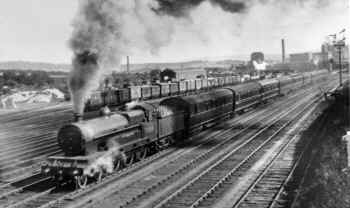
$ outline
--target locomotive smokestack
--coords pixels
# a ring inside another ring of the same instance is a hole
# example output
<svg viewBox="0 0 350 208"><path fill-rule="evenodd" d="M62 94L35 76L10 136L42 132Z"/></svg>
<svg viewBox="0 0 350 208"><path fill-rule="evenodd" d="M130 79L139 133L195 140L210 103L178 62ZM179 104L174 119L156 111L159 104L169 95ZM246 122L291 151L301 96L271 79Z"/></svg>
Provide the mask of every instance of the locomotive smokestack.
<svg viewBox="0 0 350 208"><path fill-rule="evenodd" d="M282 63L285 63L285 43L284 39L281 40L282 52Z"/></svg>
<svg viewBox="0 0 350 208"><path fill-rule="evenodd" d="M73 118L74 116L74 122L79 122L83 120L83 118L82 114L78 113L74 113Z"/></svg>

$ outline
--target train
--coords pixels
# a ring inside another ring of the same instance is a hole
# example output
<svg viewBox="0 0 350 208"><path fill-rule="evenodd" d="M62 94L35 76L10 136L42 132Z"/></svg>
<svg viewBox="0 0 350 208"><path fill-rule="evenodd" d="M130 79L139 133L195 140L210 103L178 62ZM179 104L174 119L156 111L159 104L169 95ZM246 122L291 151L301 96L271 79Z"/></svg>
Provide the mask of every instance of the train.
<svg viewBox="0 0 350 208"><path fill-rule="evenodd" d="M172 145L182 144L190 136L204 129L219 123L226 119L231 118L237 113L241 113L258 105L313 82L319 83L328 79L329 74L326 70L315 73L300 74L233 85L225 86L201 93L186 95L171 96L160 99L136 102L127 109L120 111L113 111L92 119L75 121L64 126L58 131L57 138L58 144L63 152L63 156L50 156L41 169L42 173L51 177L59 184L71 182L75 184L77 188L83 188L92 180L100 180L106 175L131 164Z"/></svg>
<svg viewBox="0 0 350 208"><path fill-rule="evenodd" d="M108 106L109 108L113 108L123 106L123 105L132 101L143 101L153 99L162 98L170 96L186 95L198 93L207 91L225 86L234 85L240 83L241 81L239 76L226 76L224 77L210 78L200 79L186 80L176 81L165 83L156 83L149 85L135 86L131 86L124 88L116 89L112 88L108 88L101 90L97 90L92 93L85 103L85 107L84 111L87 112L99 110L103 106Z"/></svg>
<svg viewBox="0 0 350 208"><path fill-rule="evenodd" d="M86 112L97 111L106 106L113 109L123 106L132 101L143 101L171 96L188 95L195 94L227 86L237 85L242 83L240 76L236 75L230 76L202 78L204 79L184 80L165 83L155 83L150 85L132 86L117 89L113 88L106 88L102 90L97 90L92 93L86 101L84 111ZM309 72L302 74L291 75L294 81L296 78L305 79L312 76L316 76L320 73L324 73L325 70L321 70L317 71ZM256 80L247 80L251 82ZM290 76L282 76L286 78Z"/></svg>

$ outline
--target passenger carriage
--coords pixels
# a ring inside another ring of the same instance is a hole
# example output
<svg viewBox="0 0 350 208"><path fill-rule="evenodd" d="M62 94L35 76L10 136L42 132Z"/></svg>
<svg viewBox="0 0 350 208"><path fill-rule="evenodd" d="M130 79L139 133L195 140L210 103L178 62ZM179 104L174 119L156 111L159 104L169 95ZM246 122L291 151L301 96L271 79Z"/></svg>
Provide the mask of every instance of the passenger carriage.
<svg viewBox="0 0 350 208"><path fill-rule="evenodd" d="M287 76L283 76L278 78L277 78L280 84L280 94L282 95L286 95L292 91L290 87L289 86L293 84L294 80L291 77Z"/></svg>
<svg viewBox="0 0 350 208"><path fill-rule="evenodd" d="M240 85L236 85L227 87L224 88L231 90L234 93L235 97L235 110L236 112L240 112L244 110L252 107L260 103L261 101L261 93L260 95L261 89L261 85L256 82L249 82Z"/></svg>
<svg viewBox="0 0 350 208"><path fill-rule="evenodd" d="M234 97L232 91L227 89L220 89L208 93L204 93L199 95L195 95L180 97L174 97L165 99L161 101L159 107L161 114L160 118L160 126L168 125L169 126L168 122L163 122L164 119L170 119L171 126L178 131L182 129L185 131L185 134L191 133L199 130L202 128L213 124L232 115L234 107ZM168 130L164 130L165 133ZM167 113L162 113L163 111ZM162 131L162 128L159 130Z"/></svg>
<svg viewBox="0 0 350 208"><path fill-rule="evenodd" d="M261 80L257 82L261 85L261 101L266 101L270 99L274 98L280 95L280 84L279 80L275 79L268 79L264 80Z"/></svg>
<svg viewBox="0 0 350 208"><path fill-rule="evenodd" d="M295 90L305 85L306 85L306 80L305 80L303 75L301 74L290 74L292 75L288 75L292 78L293 82L294 83L291 83L288 87L293 90Z"/></svg>

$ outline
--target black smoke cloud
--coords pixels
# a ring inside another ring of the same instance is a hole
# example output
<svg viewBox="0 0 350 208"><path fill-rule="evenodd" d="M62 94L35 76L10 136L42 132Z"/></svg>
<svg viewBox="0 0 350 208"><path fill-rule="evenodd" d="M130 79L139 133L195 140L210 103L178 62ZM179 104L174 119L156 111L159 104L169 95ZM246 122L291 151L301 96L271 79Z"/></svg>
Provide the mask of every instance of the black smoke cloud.
<svg viewBox="0 0 350 208"><path fill-rule="evenodd" d="M80 0L80 7L73 23L73 31L69 44L74 54L72 71L69 83L74 103L75 112L82 112L85 99L89 96L90 92L98 87L100 75L111 69L119 68L121 60L127 55L131 56L157 54L165 60L171 58L175 61L182 57L191 58L195 56L205 57L213 51L220 52L220 55L232 54L236 49L255 50L248 47L264 48L267 40L271 41L271 35L282 38L286 34L282 31L283 27L287 33L292 26L299 33L289 35L297 38L299 43L299 34L312 33L304 28L314 27L315 32L323 28L323 22L315 27L314 18L329 18L323 13L328 10L328 14L334 14L338 11L329 8L339 8L334 4L340 4L341 8L348 5L347 0L242 0ZM313 23L306 26L302 24L306 20Z"/></svg>
<svg viewBox="0 0 350 208"><path fill-rule="evenodd" d="M155 0L158 2L158 6L152 9L159 15L168 15L176 17L187 17L190 11L198 6L202 3L206 1L210 2L213 6L219 6L223 10L227 12L234 13L241 13L246 12L252 6L258 4L267 4L273 5L273 4L287 7L289 6L296 5L302 8L312 7L315 8L323 8L328 6L333 2L330 0L282 0L284 1L278 0Z"/></svg>
<svg viewBox="0 0 350 208"><path fill-rule="evenodd" d="M170 15L176 17L178 17L187 16L190 11L194 8L200 5L202 2L207 1L211 2L214 5L221 7L224 11L233 13L237 13L244 12L247 7L245 1L233 0L157 0L158 4L158 7L153 9L157 14L162 15Z"/></svg>

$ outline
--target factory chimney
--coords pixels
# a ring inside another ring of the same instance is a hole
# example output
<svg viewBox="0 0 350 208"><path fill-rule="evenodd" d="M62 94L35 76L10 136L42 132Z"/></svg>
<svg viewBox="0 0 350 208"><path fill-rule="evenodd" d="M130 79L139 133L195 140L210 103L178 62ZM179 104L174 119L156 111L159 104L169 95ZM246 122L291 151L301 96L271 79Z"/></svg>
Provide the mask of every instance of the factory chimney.
<svg viewBox="0 0 350 208"><path fill-rule="evenodd" d="M130 69L129 60L129 56L127 56L127 72L128 76L130 73Z"/></svg>
<svg viewBox="0 0 350 208"><path fill-rule="evenodd" d="M285 63L285 43L284 39L281 40L282 48L282 63Z"/></svg>

